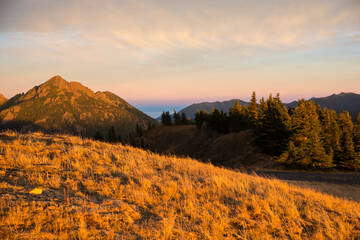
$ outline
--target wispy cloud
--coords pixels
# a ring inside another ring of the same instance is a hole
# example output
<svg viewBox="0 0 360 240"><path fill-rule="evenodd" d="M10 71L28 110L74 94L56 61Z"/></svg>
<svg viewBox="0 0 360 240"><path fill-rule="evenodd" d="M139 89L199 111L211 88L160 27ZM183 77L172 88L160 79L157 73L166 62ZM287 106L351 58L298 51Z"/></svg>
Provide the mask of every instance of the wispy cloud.
<svg viewBox="0 0 360 240"><path fill-rule="evenodd" d="M148 74L155 69L161 72L183 70L195 70L204 77L202 71L224 70L247 66L249 60L271 57L298 51L309 51L327 46L359 45L360 33L360 0L309 0L299 1L277 0L186 0L182 1L170 0L131 0L105 1L65 0L61 1L41 0L5 0L0 2L0 60L8 62L12 60L25 61L51 62L60 64L82 62L82 68L90 69L93 64L99 64L106 69L121 66L123 73L131 70L136 77L140 69Z"/></svg>
<svg viewBox="0 0 360 240"><path fill-rule="evenodd" d="M359 37L360 7L360 2L356 0L284 1L228 1L207 0L191 1L99 1L81 1L17 0L16 4L12 1L6 1L2 5L2 10L0 20L0 28L2 33L11 32L35 32L52 41L53 32L64 33L72 31L78 33L78 40L103 45L110 45L124 49L156 49L166 51L180 48L211 49L218 49L233 45L257 46L270 48L289 47L304 47L325 42L329 43L338 35L355 39ZM64 38L69 36L64 34Z"/></svg>

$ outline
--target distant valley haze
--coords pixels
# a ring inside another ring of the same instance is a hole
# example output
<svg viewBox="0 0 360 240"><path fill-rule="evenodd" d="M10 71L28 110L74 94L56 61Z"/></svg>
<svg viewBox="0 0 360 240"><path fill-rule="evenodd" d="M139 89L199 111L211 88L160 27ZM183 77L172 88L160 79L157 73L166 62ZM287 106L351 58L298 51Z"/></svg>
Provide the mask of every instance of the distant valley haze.
<svg viewBox="0 0 360 240"><path fill-rule="evenodd" d="M173 112L174 110L178 112L179 111L186 107L185 105L148 105L150 106L138 105L134 104L134 106L151 117L156 119L157 118L163 113L161 112L167 112L165 111Z"/></svg>

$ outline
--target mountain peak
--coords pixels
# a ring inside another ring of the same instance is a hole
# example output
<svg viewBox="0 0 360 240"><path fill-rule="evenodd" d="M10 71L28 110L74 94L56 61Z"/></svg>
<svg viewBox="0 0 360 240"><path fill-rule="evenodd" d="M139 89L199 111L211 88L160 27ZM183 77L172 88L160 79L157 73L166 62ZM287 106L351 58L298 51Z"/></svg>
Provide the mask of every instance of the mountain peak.
<svg viewBox="0 0 360 240"><path fill-rule="evenodd" d="M55 76L51 78L43 84L51 84L56 86L60 86L63 85L61 86L68 84L69 82L64 79L59 75Z"/></svg>
<svg viewBox="0 0 360 240"><path fill-rule="evenodd" d="M62 78L62 77L58 75L51 78L41 85L40 86L41 89L48 88L53 89L51 88L64 89L69 89L69 82Z"/></svg>
<svg viewBox="0 0 360 240"><path fill-rule="evenodd" d="M69 82L61 77L62 76L58 75L51 78L40 86L41 89L53 89L53 88L61 90L65 90L69 92L75 93L75 94L79 92L83 92L89 95L93 95L94 93L92 90L82 85L81 83L77 82Z"/></svg>
<svg viewBox="0 0 360 240"><path fill-rule="evenodd" d="M347 96L352 95L355 93L346 92L348 93L344 92L342 92L337 95L339 96Z"/></svg>

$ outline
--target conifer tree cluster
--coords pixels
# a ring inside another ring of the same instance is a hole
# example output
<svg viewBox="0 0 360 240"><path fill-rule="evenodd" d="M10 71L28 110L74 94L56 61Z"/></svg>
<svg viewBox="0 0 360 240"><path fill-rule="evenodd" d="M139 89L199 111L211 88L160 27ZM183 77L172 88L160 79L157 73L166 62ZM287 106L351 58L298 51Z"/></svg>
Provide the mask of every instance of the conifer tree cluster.
<svg viewBox="0 0 360 240"><path fill-rule="evenodd" d="M198 110L195 114L195 123L198 128L200 128L204 122L207 122L210 127L214 130L219 133L235 132L244 130L254 128L257 122L258 118L258 105L256 101L256 96L254 92L250 103L248 107L244 105L243 107L237 99L234 106L229 108L229 114L218 109L212 109L209 114L206 110L202 111Z"/></svg>
<svg viewBox="0 0 360 240"><path fill-rule="evenodd" d="M210 128L214 130L219 133L226 133L230 131L230 127L229 129L230 124L229 119L226 113L217 109L212 109L210 114L206 111L197 111L195 114L195 124L199 129L205 121L206 122L207 122Z"/></svg>
<svg viewBox="0 0 360 240"><path fill-rule="evenodd" d="M279 94L274 98L271 94L266 101L262 98L259 105L258 112L258 119L255 123L254 127L255 131L255 142L261 151L267 154L275 156L279 155L286 149L288 141L290 135L290 131L291 119L287 109L280 99Z"/></svg>
<svg viewBox="0 0 360 240"><path fill-rule="evenodd" d="M168 126L172 125L172 118L169 112L167 111L168 112L163 112L161 116L161 122L163 125L167 125Z"/></svg>
<svg viewBox="0 0 360 240"><path fill-rule="evenodd" d="M174 125L181 125L181 118L179 113L177 113L174 109L173 119Z"/></svg>
<svg viewBox="0 0 360 240"><path fill-rule="evenodd" d="M100 131L97 131L94 136L94 140L103 141L111 142L114 143L118 142L122 142L123 139L122 139L121 135L117 135L116 131L114 126L111 126L109 129L108 133L106 137L104 137Z"/></svg>
<svg viewBox="0 0 360 240"><path fill-rule="evenodd" d="M161 116L161 121L163 125L165 125L169 126L174 124L175 125L185 125L189 124L189 119L187 118L185 113L182 113L181 115L174 110L174 113L172 117L169 112L163 112Z"/></svg>
<svg viewBox="0 0 360 240"><path fill-rule="evenodd" d="M253 129L255 137L254 143L260 151L277 158L279 162L296 167L309 168L329 168L334 167L352 169L356 169L360 168L360 113L354 126L348 111L338 114L333 110L323 109L319 106L316 106L313 101L299 100L297 108L291 109L287 109L285 105L281 102L279 94L274 98L271 94L267 100L262 98L258 105L255 92L253 92L249 106L243 106L237 101L229 110L228 114L213 108L211 113L204 111L197 111L195 115L195 124L200 129L205 121L211 129L219 133L234 132Z"/></svg>
<svg viewBox="0 0 360 240"><path fill-rule="evenodd" d="M181 115L181 120L180 121L181 125L188 125L189 123L189 119L187 118L185 113L183 112Z"/></svg>
<svg viewBox="0 0 360 240"><path fill-rule="evenodd" d="M300 100L291 117L291 135L289 140L288 149L280 155L279 161L290 165L307 167L318 168L328 168L333 166L331 156L326 153L323 142L321 140L322 127L319 118L315 104L311 101Z"/></svg>
<svg viewBox="0 0 360 240"><path fill-rule="evenodd" d="M105 138L102 133L100 131L96 131L96 132L93 138L98 141L102 141L114 143L124 143L131 144L132 139L137 138L135 137L140 137L140 138L144 136L144 130L137 122L135 132L131 133L126 137L124 138L120 135L122 134L117 135L116 131L115 126L110 126L110 127L106 136ZM151 125L149 125L148 128L149 130L151 127Z"/></svg>

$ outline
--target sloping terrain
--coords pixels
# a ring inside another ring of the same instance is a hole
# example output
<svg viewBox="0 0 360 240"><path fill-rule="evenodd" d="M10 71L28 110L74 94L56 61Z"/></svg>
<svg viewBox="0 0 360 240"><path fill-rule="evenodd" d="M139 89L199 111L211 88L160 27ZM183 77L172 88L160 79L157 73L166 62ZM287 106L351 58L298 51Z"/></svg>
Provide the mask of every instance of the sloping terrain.
<svg viewBox="0 0 360 240"><path fill-rule="evenodd" d="M33 88L25 94L19 94L9 100L0 107L0 118L1 128L12 128L23 131L34 130L45 130L49 132L62 132L76 134L81 134L87 136L94 136L95 132L99 131L106 134L110 127L114 126L117 132L124 137L131 132L135 131L136 123L145 129L150 124L156 124L156 121L127 103L126 101L110 92L95 92L77 82L68 82L59 76L56 76L39 86Z"/></svg>
<svg viewBox="0 0 360 240"><path fill-rule="evenodd" d="M251 145L252 137L252 130L237 132L220 135L208 136L204 137L200 130L199 130L193 125L184 125L182 126L161 126L153 128L146 132L146 141L148 144L150 150L156 152L164 154L173 154L183 156L188 156L217 165L235 168L244 168L248 167L255 168L264 168L272 166L276 163L271 160L265 155L257 153Z"/></svg>
<svg viewBox="0 0 360 240"><path fill-rule="evenodd" d="M6 102L7 100L1 93L0 96L0 106Z"/></svg>
<svg viewBox="0 0 360 240"><path fill-rule="evenodd" d="M63 135L47 135L36 133L23 135L11 132L0 133L0 239L55 239L202 239L360 239L360 204L319 193L311 190L293 186L277 180L272 180L215 167L187 158L165 157L127 146L109 144Z"/></svg>

